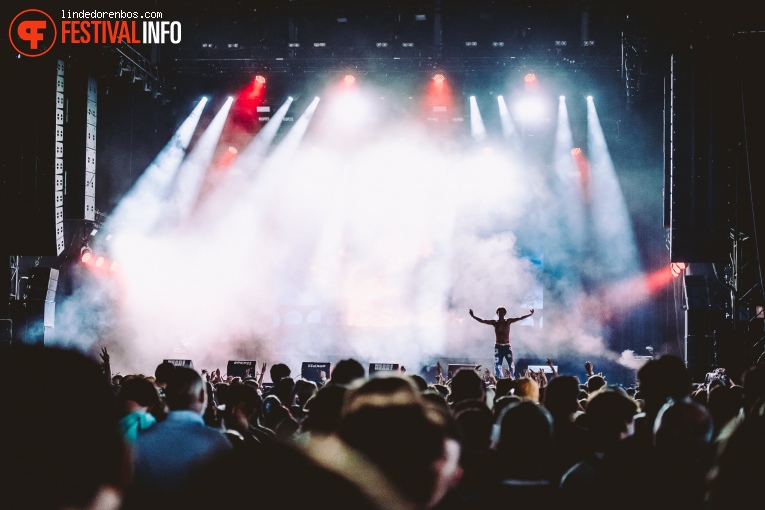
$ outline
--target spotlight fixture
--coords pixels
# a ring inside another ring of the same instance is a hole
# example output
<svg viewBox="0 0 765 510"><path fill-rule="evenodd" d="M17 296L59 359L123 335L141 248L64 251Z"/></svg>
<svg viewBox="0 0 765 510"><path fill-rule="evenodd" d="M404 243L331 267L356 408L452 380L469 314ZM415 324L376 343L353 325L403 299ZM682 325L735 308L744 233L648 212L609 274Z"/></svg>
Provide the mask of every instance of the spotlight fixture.
<svg viewBox="0 0 765 510"><path fill-rule="evenodd" d="M537 78L535 74L533 73L529 73L524 76L524 80L527 84L531 84L537 82Z"/></svg>
<svg viewBox="0 0 765 510"><path fill-rule="evenodd" d="M581 153L581 149L579 148L573 148L571 151L571 155L575 157L579 156Z"/></svg>
<svg viewBox="0 0 765 510"><path fill-rule="evenodd" d="M345 86L351 86L355 84L356 78L351 74L347 74L343 79Z"/></svg>
<svg viewBox="0 0 765 510"><path fill-rule="evenodd" d="M81 248L81 262L87 264L91 261L93 256L90 248L87 244Z"/></svg>
<svg viewBox="0 0 765 510"><path fill-rule="evenodd" d="M560 95L559 98L561 100L565 100L565 96L564 95Z"/></svg>
<svg viewBox="0 0 765 510"><path fill-rule="evenodd" d="M101 256L102 257L98 257L95 263L96 267L102 267L104 263L105 259Z"/></svg>
<svg viewBox="0 0 765 510"><path fill-rule="evenodd" d="M261 75L257 75L255 78L255 80L257 83L264 84L266 83L266 79L265 77Z"/></svg>
<svg viewBox="0 0 765 510"><path fill-rule="evenodd" d="M683 262L674 262L670 264L670 269L673 276L674 277L680 276L685 270L687 266L687 264Z"/></svg>
<svg viewBox="0 0 765 510"><path fill-rule="evenodd" d="M587 100L593 100L593 96L589 95L587 96Z"/></svg>
<svg viewBox="0 0 765 510"><path fill-rule="evenodd" d="M439 85L443 83L445 80L445 79L444 75L439 73L440 74L435 74L432 79L433 79L434 82Z"/></svg>

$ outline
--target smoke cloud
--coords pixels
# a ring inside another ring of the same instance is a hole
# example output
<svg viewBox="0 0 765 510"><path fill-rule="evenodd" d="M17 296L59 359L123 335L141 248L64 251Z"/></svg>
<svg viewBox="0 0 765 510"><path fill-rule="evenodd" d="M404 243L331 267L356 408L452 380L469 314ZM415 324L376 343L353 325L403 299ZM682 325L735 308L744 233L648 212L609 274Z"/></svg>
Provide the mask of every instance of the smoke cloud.
<svg viewBox="0 0 765 510"><path fill-rule="evenodd" d="M104 345L111 349L115 373L151 373L162 358L190 358L198 369L224 367L229 359L254 359L266 363L286 362L296 374L302 361L331 361L351 357L367 362L400 363L413 368L451 357L492 358L494 332L469 318L468 309L488 320L501 305L514 317L535 309L535 316L511 327L515 357L557 357L574 353L589 357L604 354L603 323L597 295L582 292L579 272L583 266L569 260L570 249L559 220L567 210L546 169L490 140L466 145L443 143L442 135L417 123L399 122L342 134L316 119L297 147L271 149L272 157L238 158L234 171L204 190L193 211L176 222L150 222L131 199L129 225L155 225L144 230L111 225L114 238L100 246L120 267L114 275L97 275L83 269L79 290L59 307L58 340L88 348ZM193 169L194 158L179 167L191 175L210 168ZM154 214L157 197L150 197L147 213ZM547 306L559 312L544 315Z"/></svg>

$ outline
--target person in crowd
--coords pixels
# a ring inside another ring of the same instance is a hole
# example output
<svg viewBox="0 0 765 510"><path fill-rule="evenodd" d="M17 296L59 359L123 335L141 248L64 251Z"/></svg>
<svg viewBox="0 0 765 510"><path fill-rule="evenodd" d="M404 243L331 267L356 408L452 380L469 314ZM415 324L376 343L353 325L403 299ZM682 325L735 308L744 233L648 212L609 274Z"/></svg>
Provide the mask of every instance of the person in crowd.
<svg viewBox="0 0 765 510"><path fill-rule="evenodd" d="M154 375L155 379L155 384L159 390L160 396L164 398L165 393L165 389L169 380L171 379L176 367L168 361L164 361L156 367Z"/></svg>
<svg viewBox="0 0 765 510"><path fill-rule="evenodd" d="M164 508L176 497L195 469L232 447L220 431L206 426L202 417L208 401L204 383L200 375L191 368L176 367L165 389L169 413L166 419L141 434L135 444L135 491L131 503L135 508L146 507Z"/></svg>
<svg viewBox="0 0 765 510"><path fill-rule="evenodd" d="M332 434L336 429L341 417L344 400L348 390L345 385L333 384L327 384L318 391L315 396L308 400L305 405L306 416L301 425L301 429L303 433L324 435Z"/></svg>
<svg viewBox="0 0 765 510"><path fill-rule="evenodd" d="M585 428L575 423L575 418L584 412L577 399L579 392L579 379L574 376L561 375L551 380L546 389L544 400L544 406L550 413L553 419L553 431L555 478L560 478L564 473L578 462L582 461L591 451L589 433Z"/></svg>
<svg viewBox="0 0 765 510"><path fill-rule="evenodd" d="M676 401L681 401L690 396L692 387L690 375L683 361L675 356L664 355L657 359L650 360L638 370L639 391L644 404L644 415L637 417L635 424L635 439L638 449L649 450L653 442L653 425L659 411L670 397Z"/></svg>
<svg viewBox="0 0 765 510"><path fill-rule="evenodd" d="M448 432L455 429L449 426L449 414L440 412L426 404L416 386L407 378L398 376L384 376L370 379L349 394L337 434L343 442L369 459L397 489L404 498L419 509L433 508L447 493L459 483L462 473L459 463L461 443Z"/></svg>
<svg viewBox="0 0 765 510"><path fill-rule="evenodd" d="M274 386L270 394L276 396L285 407L291 408L295 399L295 380L288 376L280 379Z"/></svg>
<svg viewBox="0 0 765 510"><path fill-rule="evenodd" d="M490 483L485 490L466 501L464 508L495 508L512 503L513 507L557 507L557 485L551 481L552 431L552 419L548 411L541 406L529 400L522 400L508 404L498 419L499 429L499 437L490 463L493 472Z"/></svg>
<svg viewBox="0 0 765 510"><path fill-rule="evenodd" d="M0 368L4 381L0 388L0 469L0 506L7 508L58 510L116 510L120 508L123 495L129 484L130 456L120 436L117 425L116 398L98 363L76 351L41 346L13 345L0 347Z"/></svg>
<svg viewBox="0 0 765 510"><path fill-rule="evenodd" d="M306 402L316 394L318 390L318 387L316 383L308 380L301 379L295 382L295 399L293 404L290 408L290 412L295 419L300 423L306 417L305 406Z"/></svg>
<svg viewBox="0 0 765 510"><path fill-rule="evenodd" d="M472 308L469 311L470 316L475 320L484 324L490 325L494 328L495 338L494 361L494 373L497 378L503 377L502 366L505 361L510 371L510 376L514 378L514 364L512 347L510 341L510 324L526 319L534 314L534 310L532 308L529 314L513 318L504 318L507 312L505 308L499 307L496 312L498 317L498 320L486 320L475 316Z"/></svg>
<svg viewBox="0 0 765 510"><path fill-rule="evenodd" d="M603 388L592 395L583 420L587 427L591 440L592 450L586 457L568 470L561 478L560 485L563 497L575 508L585 508L594 505L600 508L617 508L622 505L623 492L629 490L621 467L621 458L617 453L622 441L634 434L634 418L638 411L637 404L624 393L612 388Z"/></svg>
<svg viewBox="0 0 765 510"><path fill-rule="evenodd" d="M461 463L464 475L459 486L460 497L464 499L486 488L487 484L492 478L489 450L492 444L492 438L494 422L494 415L486 404L478 400L463 400L454 406L454 416L461 435L462 452Z"/></svg>
<svg viewBox="0 0 765 510"><path fill-rule="evenodd" d="M160 399L158 391L155 385L142 376L127 376L121 385L118 397L118 403L121 416L118 425L120 431L128 443L134 444L140 434L155 424L157 420L151 411L164 406Z"/></svg>
<svg viewBox="0 0 765 510"><path fill-rule="evenodd" d="M540 388L538 383L530 377L521 377L515 381L513 394L518 397L533 401L534 403L538 403L540 399Z"/></svg>
<svg viewBox="0 0 765 510"><path fill-rule="evenodd" d="M273 364L269 370L269 372L272 382L275 386L282 378L290 377L291 371L289 367L285 364L281 363Z"/></svg>
<svg viewBox="0 0 765 510"><path fill-rule="evenodd" d="M476 400L485 401L486 395L486 386L484 382L475 370L463 369L459 369L454 375L451 380L450 391L448 399L450 403L455 404L464 400Z"/></svg>
<svg viewBox="0 0 765 510"><path fill-rule="evenodd" d="M702 509L704 505L704 486L706 474L711 466L713 455L712 441L714 430L712 419L706 407L689 398L679 401L669 400L659 412L654 424L655 469L653 473L654 481L650 487L651 496L649 500L659 508L675 508Z"/></svg>
<svg viewBox="0 0 765 510"><path fill-rule="evenodd" d="M335 365L330 375L329 384L342 385L348 385L359 379L364 379L366 375L364 367L357 360L349 358L341 360Z"/></svg>
<svg viewBox="0 0 765 510"><path fill-rule="evenodd" d="M264 441L273 440L273 434L263 434L259 429L258 419L262 405L262 400L256 389L250 385L244 384L232 385L227 394L223 414L224 433L234 448L244 448L250 450L254 455L258 450L258 446Z"/></svg>
<svg viewBox="0 0 765 510"><path fill-rule="evenodd" d="M707 509L726 509L734 506L738 509L751 510L762 508L763 498L763 480L765 480L765 425L765 397L756 402L749 401L745 418L732 422L726 427L728 434L724 441L718 441L716 459L708 474L708 480L705 500ZM745 375L757 374L752 377L758 377L762 372L762 365L748 370ZM750 384L754 383L750 377Z"/></svg>

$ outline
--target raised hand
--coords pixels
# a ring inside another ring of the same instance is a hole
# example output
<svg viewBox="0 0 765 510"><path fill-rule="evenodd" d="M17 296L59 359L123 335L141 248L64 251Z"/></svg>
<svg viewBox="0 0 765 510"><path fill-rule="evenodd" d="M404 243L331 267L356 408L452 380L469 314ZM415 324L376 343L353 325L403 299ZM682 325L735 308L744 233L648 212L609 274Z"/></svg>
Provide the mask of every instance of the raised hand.
<svg viewBox="0 0 765 510"><path fill-rule="evenodd" d="M108 352L106 347L103 347L100 352L100 357L102 361L103 364L109 364L110 362L110 356Z"/></svg>

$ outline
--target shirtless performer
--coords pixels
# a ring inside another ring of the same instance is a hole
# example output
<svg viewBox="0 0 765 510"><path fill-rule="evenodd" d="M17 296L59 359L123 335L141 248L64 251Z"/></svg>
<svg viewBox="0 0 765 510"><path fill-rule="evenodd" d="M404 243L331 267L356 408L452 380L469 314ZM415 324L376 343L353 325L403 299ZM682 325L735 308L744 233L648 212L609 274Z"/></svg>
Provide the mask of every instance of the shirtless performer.
<svg viewBox="0 0 765 510"><path fill-rule="evenodd" d="M506 360L512 377L514 377L514 365L512 348L510 342L510 324L527 318L534 314L534 310L532 308L529 314L514 318L509 318L505 319L506 309L500 306L496 312L499 320L485 320L475 316L472 309L469 310L470 316L477 321L494 327L495 335L495 364L494 366L495 374L498 378L502 377L502 368L503 360Z"/></svg>

